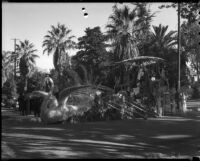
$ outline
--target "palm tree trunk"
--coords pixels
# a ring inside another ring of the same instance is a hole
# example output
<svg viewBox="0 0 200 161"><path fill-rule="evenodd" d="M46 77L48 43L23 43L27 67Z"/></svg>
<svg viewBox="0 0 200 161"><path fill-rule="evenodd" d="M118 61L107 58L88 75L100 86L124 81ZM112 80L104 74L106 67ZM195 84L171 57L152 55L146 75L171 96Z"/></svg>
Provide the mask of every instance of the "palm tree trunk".
<svg viewBox="0 0 200 161"><path fill-rule="evenodd" d="M200 82L200 70L199 72L200 63L198 63L198 58L197 60L197 82Z"/></svg>
<svg viewBox="0 0 200 161"><path fill-rule="evenodd" d="M26 94L27 90L28 82L28 78L26 76L24 82L25 82L24 87L24 91Z"/></svg>
<svg viewBox="0 0 200 161"><path fill-rule="evenodd" d="M63 86L61 78L62 78L61 74L58 70L57 73L58 71L58 82L61 82L59 83L58 84L58 88L60 92L62 90L62 86Z"/></svg>
<svg viewBox="0 0 200 161"><path fill-rule="evenodd" d="M25 80L24 93L27 94L28 81L28 77L26 75ZM27 109L27 113L29 116L30 112L30 100L28 98L27 102L27 106L26 104Z"/></svg>

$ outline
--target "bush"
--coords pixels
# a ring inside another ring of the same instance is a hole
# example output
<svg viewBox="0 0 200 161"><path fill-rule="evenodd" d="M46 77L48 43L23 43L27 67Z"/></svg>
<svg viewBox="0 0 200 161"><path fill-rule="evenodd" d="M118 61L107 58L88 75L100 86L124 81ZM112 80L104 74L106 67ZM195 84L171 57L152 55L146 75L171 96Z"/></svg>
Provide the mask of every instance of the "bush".
<svg viewBox="0 0 200 161"><path fill-rule="evenodd" d="M193 88L192 99L199 99L200 97L200 83L196 82L198 83L196 83L191 87Z"/></svg>
<svg viewBox="0 0 200 161"><path fill-rule="evenodd" d="M115 108L113 108L106 103L108 101L104 101L98 98L94 100L93 104L89 110L84 112L81 114L77 115L73 115L68 121L73 122L74 124L74 122L97 121L113 120L130 119L134 117L132 114L132 110L128 108L130 107L125 105L124 105L120 102L115 103L115 100L112 100L112 103L109 103Z"/></svg>
<svg viewBox="0 0 200 161"><path fill-rule="evenodd" d="M17 87L13 77L11 78L4 83L4 85L2 89L2 96L3 96L2 98L6 106L9 107L14 106L16 103L17 97L18 99Z"/></svg>

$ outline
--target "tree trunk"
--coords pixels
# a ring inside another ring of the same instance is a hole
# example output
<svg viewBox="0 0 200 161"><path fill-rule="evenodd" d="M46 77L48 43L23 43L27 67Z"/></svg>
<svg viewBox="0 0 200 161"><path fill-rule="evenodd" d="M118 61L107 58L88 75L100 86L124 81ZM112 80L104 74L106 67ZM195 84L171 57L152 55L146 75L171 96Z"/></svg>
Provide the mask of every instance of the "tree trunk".
<svg viewBox="0 0 200 161"><path fill-rule="evenodd" d="M61 82L61 83L58 83L58 85L59 93L62 89L62 83L61 76L60 72L58 71L57 70L58 74L58 82Z"/></svg>
<svg viewBox="0 0 200 161"><path fill-rule="evenodd" d="M25 80L24 93L27 94L28 81L28 77L26 75ZM26 107L27 111L28 116L30 113L30 99L28 99L27 102L26 106L27 108Z"/></svg>
<svg viewBox="0 0 200 161"><path fill-rule="evenodd" d="M27 92L28 80L27 76L26 78L25 76L25 81L24 90L25 94Z"/></svg>
<svg viewBox="0 0 200 161"><path fill-rule="evenodd" d="M197 82L199 82L200 81L200 73L199 73L199 63L197 62ZM197 60L198 61L198 60Z"/></svg>

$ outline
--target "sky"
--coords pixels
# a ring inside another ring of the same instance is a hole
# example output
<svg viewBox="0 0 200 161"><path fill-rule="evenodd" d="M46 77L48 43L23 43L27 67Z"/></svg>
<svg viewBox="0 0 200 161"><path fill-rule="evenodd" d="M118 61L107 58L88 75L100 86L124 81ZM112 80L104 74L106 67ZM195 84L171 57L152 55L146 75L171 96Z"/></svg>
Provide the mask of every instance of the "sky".
<svg viewBox="0 0 200 161"><path fill-rule="evenodd" d="M53 68L53 60L52 55L43 54L42 43L47 32L50 28L51 24L52 25L56 26L58 23L63 24L73 31L70 33L75 36L76 36L75 41L77 42L78 37L84 36L85 32L84 32L87 27L93 28L100 25L102 33L106 31L105 27L108 22L108 18L112 13L112 7L115 3L16 3L2 2L2 50L7 51L14 51L14 42L12 39L16 38L19 39L17 42L27 39L34 44L37 50L36 54L41 58L36 58L36 65L40 68L49 70ZM152 12L157 12L155 16L152 21L151 25L159 26L159 24L170 26L167 28L170 30L177 30L177 16L176 9L171 8L163 9L158 9L158 7L164 3L150 3L150 8ZM87 18L83 17L84 12L82 10L83 6L88 14ZM78 51L76 50L70 50L68 54L73 55ZM131 7L133 5L127 4ZM117 4L120 6L123 4Z"/></svg>

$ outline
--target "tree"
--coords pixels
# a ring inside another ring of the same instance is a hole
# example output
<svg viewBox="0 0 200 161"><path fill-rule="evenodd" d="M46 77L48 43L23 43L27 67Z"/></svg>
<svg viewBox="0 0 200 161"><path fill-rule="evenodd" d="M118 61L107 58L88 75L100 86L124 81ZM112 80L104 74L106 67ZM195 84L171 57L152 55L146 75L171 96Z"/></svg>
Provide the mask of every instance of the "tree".
<svg viewBox="0 0 200 161"><path fill-rule="evenodd" d="M39 57L39 56L35 54L33 54L37 51L34 46L29 40L25 40L23 43L21 40L19 45L16 45L16 49L18 53L20 53L21 56L19 64L20 71L20 75L23 77L24 81L24 92L27 92L28 81L28 77L30 77L31 72L32 72L35 65L35 59Z"/></svg>
<svg viewBox="0 0 200 161"><path fill-rule="evenodd" d="M146 9L146 4L136 3L136 6L131 12L128 6L124 6L124 8L118 8L115 4L113 7L113 14L109 17L110 23L106 26L108 29L108 35L113 42L114 50L116 58L116 61L120 61L124 59L132 58L139 55L138 48L137 50L137 45L142 39L142 35L149 30L150 26L150 22L154 14L151 14L149 10Z"/></svg>
<svg viewBox="0 0 200 161"><path fill-rule="evenodd" d="M110 22L109 23L106 27L108 28L108 35L112 42L114 55L114 62L123 61L121 60L132 58L139 56L138 45L141 42L143 33L146 33L148 30L150 25L149 24L153 15L154 14L150 15L150 11L147 11L145 5L140 4L138 3L135 8L131 11L128 7L129 6L125 6L121 9L116 6L117 5L113 6L113 13L109 18ZM115 68L114 69L113 73L115 73L115 82L119 82L119 84L123 84L125 78L125 74L124 74L126 70L123 64L122 65Z"/></svg>
<svg viewBox="0 0 200 161"><path fill-rule="evenodd" d="M99 82L100 77L101 73L100 64L105 60L107 52L106 50L107 44L105 43L107 39L107 35L106 37L101 31L99 26L98 26L91 29L90 28L86 28L85 33L86 35L77 39L79 40L78 44L78 48L80 49L74 57L73 55L73 63L76 63L75 68L78 72L82 78L88 81L89 79L88 77L90 76L90 79L95 79L93 81ZM93 78L91 78L92 75Z"/></svg>
<svg viewBox="0 0 200 161"><path fill-rule="evenodd" d="M197 74L198 72L198 63L197 63L199 58L197 53L199 53L198 50L199 50L198 47L199 45L195 44L198 42L197 35L199 30L197 22L198 22L199 18L198 14L200 6L200 2L196 3L189 2L185 3L180 3L180 15L182 19L186 20L186 23L184 20L184 22L181 26L180 34L181 36L181 45L183 50L184 48L184 51L181 51L185 54L182 54L186 62L188 58L190 62L195 62L191 60L195 60L197 67L196 65ZM160 9L165 7L168 8L170 7L177 8L177 3L173 3L169 5L162 5L159 7ZM192 48L191 41L191 37L189 36L196 36L195 40L193 43L194 46ZM196 27L196 28L194 27L195 25ZM193 65L192 65L193 67L195 66ZM193 64L195 63L190 63ZM193 35L192 33L193 31ZM195 48L196 47L198 48ZM194 56L195 55L197 56Z"/></svg>
<svg viewBox="0 0 200 161"><path fill-rule="evenodd" d="M116 61L119 61L125 59L134 57L138 55L139 54L137 50L135 36L134 29L135 29L134 25L134 21L137 16L136 13L136 9L132 11L131 12L127 5L122 9L116 7L118 6L114 5L113 8L113 14L109 17L110 23L106 26L108 29L108 35L113 42L115 57Z"/></svg>
<svg viewBox="0 0 200 161"><path fill-rule="evenodd" d="M198 14L200 6L200 2L196 3L189 2L185 3L183 2L181 3L180 14L181 18L186 19L188 23L192 23L197 22L198 18ZM173 3L168 5L163 5L159 6L160 9L164 8L168 8L172 7L173 8L177 8L177 3Z"/></svg>
<svg viewBox="0 0 200 161"><path fill-rule="evenodd" d="M68 61L69 61L67 51L68 50L75 47L75 43L72 39L76 36L70 36L71 30L69 29L64 25L62 25L58 23L56 27L52 25L51 28L52 29L48 31L48 34L44 36L44 38L43 45L44 49L43 53L47 52L49 56L49 54L53 53L53 63L56 70L60 73L62 70L62 65L70 62L65 62Z"/></svg>
<svg viewBox="0 0 200 161"><path fill-rule="evenodd" d="M147 55L160 57L165 59L169 50L171 49L175 49L175 45L177 44L176 35L175 36L176 31L170 31L167 33L168 26L162 26L161 24L158 26L153 26L153 30L149 35L149 36L146 42L140 47L140 51L142 55Z"/></svg>
<svg viewBox="0 0 200 161"><path fill-rule="evenodd" d="M6 104L9 107L15 104L15 102L18 97L17 88L16 83L14 79L14 74L12 74L12 75L8 77L6 82L5 82L3 87L2 90L2 99Z"/></svg>
<svg viewBox="0 0 200 161"><path fill-rule="evenodd" d="M161 25L157 26L153 26L153 30L149 35L148 39L139 47L139 50L142 55L160 57L166 60L166 68L168 73L169 85L171 87L176 86L177 84L176 80L179 78L177 77L178 73L177 69L178 63L178 59L177 46L176 48L177 42L177 36L176 31L171 31L167 32L168 26L164 26ZM182 51L181 58L181 76L182 84L187 84L186 71L187 73L187 64L186 66L187 59L186 54ZM153 70L159 71L159 65L154 67L158 68Z"/></svg>
<svg viewBox="0 0 200 161"><path fill-rule="evenodd" d="M176 8L177 6L178 22L178 56L179 54L178 61L178 88L177 90L180 96L181 82L181 50L181 39L180 22L180 17L186 19L188 19L187 20L189 24L194 22L197 20L198 10L199 6L200 8L200 3L193 3L189 2L191 3L181 3L175 4L177 3L173 3L170 5L163 5L158 8L162 8L164 7L168 8L171 7ZM178 107L180 107L180 103L179 103L178 102ZM185 63L184 61L184 65L185 67ZM186 76L185 74L184 76ZM179 101L180 102L180 99Z"/></svg>
<svg viewBox="0 0 200 161"><path fill-rule="evenodd" d="M47 35L44 36L43 46L44 48L43 53L43 55L46 51L48 55L53 53L53 62L55 69L56 70L58 74L58 78L59 82L58 85L59 91L63 89L65 86L65 80L63 82L63 79L65 79L65 76L63 73L65 69L70 67L70 61L69 56L67 52L70 49L72 49L76 47L76 43L72 39L76 37L74 35L70 36L71 32L70 28L69 30L63 23L62 25L58 23L57 26L51 26L51 30L49 30Z"/></svg>
<svg viewBox="0 0 200 161"><path fill-rule="evenodd" d="M13 70L14 66L13 68L12 52L8 51L3 51L2 54L2 88L4 84L9 78L13 77L12 76L14 71Z"/></svg>
<svg viewBox="0 0 200 161"><path fill-rule="evenodd" d="M143 43L149 35L150 31L150 26L151 26L150 24L152 20L152 19L155 15L155 12L153 13L152 14L150 9L147 9L147 5L148 5L147 3L143 3L142 1L142 3L134 2L135 3L131 3L136 6L137 9L138 23L135 24L139 26L136 28L140 29L135 32L138 44L139 45Z"/></svg>
<svg viewBox="0 0 200 161"><path fill-rule="evenodd" d="M40 71L36 68L35 68L32 74L28 80L28 87L27 89L28 93L33 91L36 90L42 90L43 88L43 86L45 75L46 74Z"/></svg>
<svg viewBox="0 0 200 161"><path fill-rule="evenodd" d="M196 71L197 77L199 82L200 78L199 76L200 74L200 47L198 43L200 42L199 34L200 30L198 23L198 20L197 22L193 23L184 22L181 27L182 31L182 42L181 40L182 47L187 58L187 59L190 63L191 68L195 70L193 71Z"/></svg>

